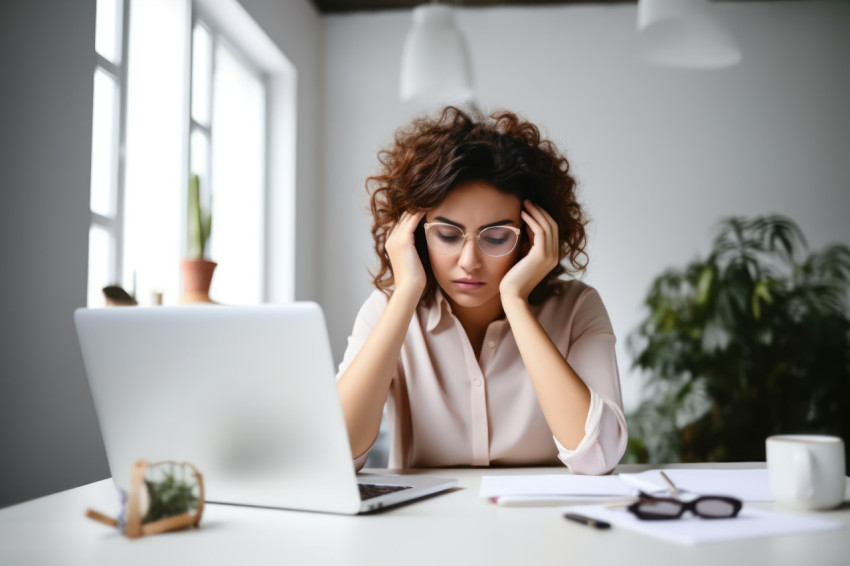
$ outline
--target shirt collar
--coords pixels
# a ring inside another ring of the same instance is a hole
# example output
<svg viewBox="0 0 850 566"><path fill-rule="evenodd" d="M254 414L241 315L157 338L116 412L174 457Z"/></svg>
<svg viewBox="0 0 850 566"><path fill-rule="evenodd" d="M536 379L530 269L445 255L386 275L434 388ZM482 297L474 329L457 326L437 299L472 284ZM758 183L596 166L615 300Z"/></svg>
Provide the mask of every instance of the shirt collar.
<svg viewBox="0 0 850 566"><path fill-rule="evenodd" d="M434 301L428 306L426 326L427 331L432 332L440 323L444 316L451 316L451 305L445 297L440 289L438 288L435 293Z"/></svg>

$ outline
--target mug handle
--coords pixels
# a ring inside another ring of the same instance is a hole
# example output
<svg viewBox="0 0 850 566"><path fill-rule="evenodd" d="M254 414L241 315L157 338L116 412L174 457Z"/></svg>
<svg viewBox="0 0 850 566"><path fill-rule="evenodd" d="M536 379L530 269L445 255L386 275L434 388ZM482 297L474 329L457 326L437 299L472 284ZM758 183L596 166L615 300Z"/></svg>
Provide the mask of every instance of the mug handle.
<svg viewBox="0 0 850 566"><path fill-rule="evenodd" d="M796 481L795 492L796 490L796 499L805 500L811 500L814 496L813 472L814 464L812 454L807 450L798 448L794 451L792 459Z"/></svg>

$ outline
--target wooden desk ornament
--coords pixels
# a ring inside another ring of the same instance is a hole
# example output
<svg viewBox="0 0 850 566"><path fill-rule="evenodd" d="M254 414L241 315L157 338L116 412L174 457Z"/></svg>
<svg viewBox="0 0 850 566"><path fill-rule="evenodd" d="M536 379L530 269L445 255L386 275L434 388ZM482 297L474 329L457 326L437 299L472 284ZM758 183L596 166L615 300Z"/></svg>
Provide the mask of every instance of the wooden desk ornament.
<svg viewBox="0 0 850 566"><path fill-rule="evenodd" d="M202 475L190 463L169 461L150 463L145 460L137 460L131 472L129 493L121 492L123 509L118 518L113 518L92 509L86 510L86 516L92 519L117 528L128 538L136 538L191 527L199 527L204 505L204 492Z"/></svg>

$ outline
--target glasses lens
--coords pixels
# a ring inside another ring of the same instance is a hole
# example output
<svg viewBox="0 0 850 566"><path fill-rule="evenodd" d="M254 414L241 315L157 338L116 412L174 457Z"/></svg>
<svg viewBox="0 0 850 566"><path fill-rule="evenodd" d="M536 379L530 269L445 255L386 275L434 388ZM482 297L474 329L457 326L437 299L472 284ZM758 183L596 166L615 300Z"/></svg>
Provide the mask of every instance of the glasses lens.
<svg viewBox="0 0 850 566"><path fill-rule="evenodd" d="M495 257L503 256L508 254L515 248L518 238L516 232L506 227L497 226L484 229L479 235L478 240L480 249L486 254Z"/></svg>
<svg viewBox="0 0 850 566"><path fill-rule="evenodd" d="M695 502L694 511L697 515L707 518L728 518L736 516L739 508L734 502L724 499L704 498Z"/></svg>
<svg viewBox="0 0 850 566"><path fill-rule="evenodd" d="M459 250L462 245L464 238L463 232L458 228L454 226L446 224L432 224L426 232L426 240L429 247L434 251L441 254L451 254Z"/></svg>
<svg viewBox="0 0 850 566"><path fill-rule="evenodd" d="M678 518L682 512L682 504L675 501L669 500L647 498L640 501L629 508L642 519L654 519L658 520Z"/></svg>

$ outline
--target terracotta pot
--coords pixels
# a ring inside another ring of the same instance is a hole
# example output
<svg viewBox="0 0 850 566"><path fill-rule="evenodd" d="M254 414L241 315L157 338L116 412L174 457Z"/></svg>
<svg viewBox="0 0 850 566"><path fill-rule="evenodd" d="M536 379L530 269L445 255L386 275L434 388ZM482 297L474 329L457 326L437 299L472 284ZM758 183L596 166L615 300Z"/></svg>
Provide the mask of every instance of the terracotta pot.
<svg viewBox="0 0 850 566"><path fill-rule="evenodd" d="M209 296L209 291L214 271L218 263L205 260L185 259L182 262L182 266L184 282L184 293L179 302L182 304L199 303L213 303Z"/></svg>

